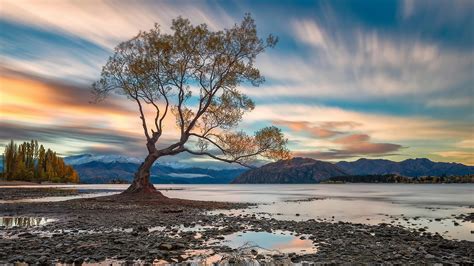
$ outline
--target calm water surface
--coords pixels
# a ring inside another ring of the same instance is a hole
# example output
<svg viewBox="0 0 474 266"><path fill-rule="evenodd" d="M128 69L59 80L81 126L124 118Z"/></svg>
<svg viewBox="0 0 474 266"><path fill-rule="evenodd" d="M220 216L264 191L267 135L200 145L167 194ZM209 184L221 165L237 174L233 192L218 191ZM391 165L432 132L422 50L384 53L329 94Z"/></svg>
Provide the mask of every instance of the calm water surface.
<svg viewBox="0 0 474 266"><path fill-rule="evenodd" d="M250 231L246 232L239 232L226 236L224 241L220 242L232 248L238 248L247 247L254 248L260 251L277 251L285 253L290 253L294 252L299 254L310 253L315 253L317 250L312 241L300 238L291 234L291 232L283 231L279 231L279 230L271 233L267 232L254 232Z"/></svg>
<svg viewBox="0 0 474 266"><path fill-rule="evenodd" d="M332 222L343 221L357 223L376 224L384 222L414 228L426 228L427 231L436 232L448 238L474 241L474 224L470 222L463 222L453 217L462 214L467 214L474 211L474 184L336 184L307 184L303 185L156 185L166 196L175 198L216 201L247 202L260 203L257 207L245 210L244 213L254 213L264 216L271 216L277 219L294 220L318 219ZM87 197L117 193L125 189L129 185L65 185L55 186L54 187L86 189L102 191L91 195L82 195ZM61 200L73 198L78 196L56 198L43 198L42 201ZM243 211L229 211L235 214ZM455 222L460 223L456 227Z"/></svg>

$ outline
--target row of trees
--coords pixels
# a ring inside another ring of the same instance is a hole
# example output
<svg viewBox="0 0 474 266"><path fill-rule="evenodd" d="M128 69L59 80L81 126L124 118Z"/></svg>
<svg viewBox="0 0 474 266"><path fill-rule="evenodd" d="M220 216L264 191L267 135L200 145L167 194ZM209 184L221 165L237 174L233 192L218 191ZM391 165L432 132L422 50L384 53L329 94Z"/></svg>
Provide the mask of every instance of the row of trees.
<svg viewBox="0 0 474 266"><path fill-rule="evenodd" d="M444 175L440 176L427 176L410 178L402 176L395 174L388 174L384 175L362 175L344 176L332 177L322 183L387 183L474 183L474 175L456 176L448 176Z"/></svg>
<svg viewBox="0 0 474 266"><path fill-rule="evenodd" d="M412 179L413 184L414 183L474 183L474 175L470 174L471 175L450 176L445 175L439 176L430 176L416 177Z"/></svg>
<svg viewBox="0 0 474 266"><path fill-rule="evenodd" d="M79 175L72 167L65 164L63 159L50 149L46 149L35 140L17 145L13 140L5 146L3 165L3 178L7 180L32 181L37 182L47 181L54 182L68 182L79 183Z"/></svg>

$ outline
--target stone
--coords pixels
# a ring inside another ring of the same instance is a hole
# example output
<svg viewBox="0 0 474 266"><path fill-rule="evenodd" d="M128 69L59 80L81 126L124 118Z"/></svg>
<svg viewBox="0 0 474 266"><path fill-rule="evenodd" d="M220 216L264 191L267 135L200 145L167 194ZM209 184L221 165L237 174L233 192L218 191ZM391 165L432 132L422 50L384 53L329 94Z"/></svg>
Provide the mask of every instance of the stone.
<svg viewBox="0 0 474 266"><path fill-rule="evenodd" d="M30 238L34 236L34 235L28 232L22 232L24 233L19 233L17 236L19 237Z"/></svg>
<svg viewBox="0 0 474 266"><path fill-rule="evenodd" d="M434 255L430 254L426 254L425 257L425 259L433 259L436 257Z"/></svg>
<svg viewBox="0 0 474 266"><path fill-rule="evenodd" d="M173 250L174 246L173 244L169 243L162 243L159 245L159 249L164 250Z"/></svg>

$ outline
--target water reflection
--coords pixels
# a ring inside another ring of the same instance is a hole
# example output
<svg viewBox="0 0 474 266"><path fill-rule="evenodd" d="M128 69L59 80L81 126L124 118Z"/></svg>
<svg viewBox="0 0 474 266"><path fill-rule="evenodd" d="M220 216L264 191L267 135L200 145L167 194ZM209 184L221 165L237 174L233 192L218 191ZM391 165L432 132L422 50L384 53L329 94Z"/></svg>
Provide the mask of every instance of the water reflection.
<svg viewBox="0 0 474 266"><path fill-rule="evenodd" d="M474 184L425 184L421 185L407 184L352 184L336 185L316 184L294 185L251 185L156 185L167 197L196 200L246 202L261 203L258 207L241 211L232 210L227 212L219 211L213 213L240 214L250 214L269 213L273 218L285 220L304 220L313 219L332 222L342 221L346 222L370 224L388 223L405 226L414 229L427 226L427 231L433 233L437 232L448 238L453 238L474 241L473 223L457 220L458 226L454 225L452 215L466 214L473 212L474 196ZM51 187L86 190L109 191L99 193L83 194L79 196L53 197L31 200L23 200L18 202L29 201L33 202L66 200L81 197L94 197L116 193L126 189L128 185L105 185L51 185ZM324 200L307 201L311 198L324 198ZM0 200L0 204L12 202ZM417 221L414 217L421 217ZM408 217L409 221L403 219Z"/></svg>
<svg viewBox="0 0 474 266"><path fill-rule="evenodd" d="M50 222L54 221L54 219L52 219L41 217L0 217L0 226L7 227L5 228L18 227L28 227L39 226L44 225Z"/></svg>
<svg viewBox="0 0 474 266"><path fill-rule="evenodd" d="M103 196L108 196L120 193L116 191L108 191L106 192L101 192L85 193L77 195L63 196L52 196L37 198L26 198L10 200L0 200L0 204L13 203L29 203L34 202L32 203L45 202L57 202L75 199L87 198L91 198Z"/></svg>
<svg viewBox="0 0 474 266"><path fill-rule="evenodd" d="M306 253L315 253L317 250L312 241L292 235L291 232L285 231L275 231L274 233L264 232L258 232L248 231L246 232L238 232L227 236L221 243L232 248L238 248L253 247L268 252L276 252L291 253L293 252L301 254Z"/></svg>

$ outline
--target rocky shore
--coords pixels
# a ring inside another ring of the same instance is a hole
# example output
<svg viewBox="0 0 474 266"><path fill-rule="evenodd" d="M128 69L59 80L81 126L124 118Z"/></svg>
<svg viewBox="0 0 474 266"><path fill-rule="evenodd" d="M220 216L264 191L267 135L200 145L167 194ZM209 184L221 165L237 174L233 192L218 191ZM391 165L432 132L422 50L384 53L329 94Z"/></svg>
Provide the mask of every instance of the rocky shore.
<svg viewBox="0 0 474 266"><path fill-rule="evenodd" d="M448 240L439 235L417 230L409 230L402 227L386 224L374 226L341 222L335 223L312 220L302 221L283 221L261 216L242 213L237 215L225 215L217 210L240 209L248 208L248 204L196 201L162 198L144 198L137 200L115 196L81 199L59 202L35 203L12 203L0 205L0 217L46 217L54 220L42 226L34 227L0 227L0 264L17 262L36 263L94 263L106 260L125 262L137 262L144 263L159 262L177 263L189 261L194 255L202 253L211 258L215 254L219 255L217 261L238 262L238 260L287 263L296 262L339 263L351 262L366 263L426 263L473 264L474 242ZM231 233L252 231L261 232L274 232L279 230L291 232L300 239L311 241L316 251L304 254L292 253L264 253L255 248L246 250L229 248L222 240Z"/></svg>
<svg viewBox="0 0 474 266"><path fill-rule="evenodd" d="M28 199L32 199L46 197L57 197L78 195L85 192L74 189L65 189L47 188L49 187L41 188L20 188L13 187L9 188L0 188L0 200L11 200Z"/></svg>

